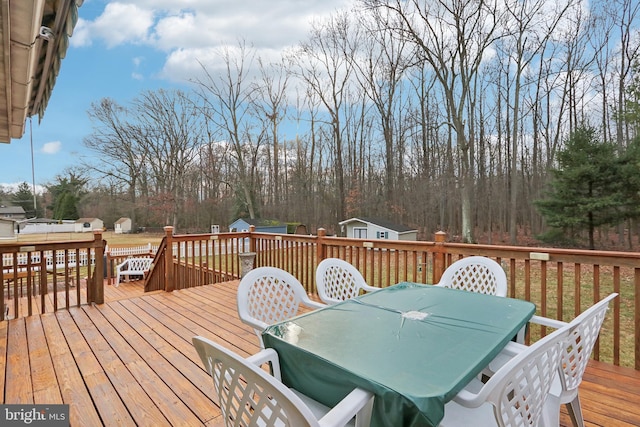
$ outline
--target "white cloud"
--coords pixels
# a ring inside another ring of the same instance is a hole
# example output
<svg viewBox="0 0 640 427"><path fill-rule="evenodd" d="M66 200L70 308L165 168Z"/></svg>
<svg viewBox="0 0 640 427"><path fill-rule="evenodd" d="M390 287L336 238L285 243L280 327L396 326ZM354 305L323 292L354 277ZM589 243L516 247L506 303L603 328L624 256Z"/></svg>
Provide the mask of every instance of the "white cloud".
<svg viewBox="0 0 640 427"><path fill-rule="evenodd" d="M58 153L61 149L63 144L59 141L53 141L44 144L41 150L42 153L49 154L54 154Z"/></svg>
<svg viewBox="0 0 640 427"><path fill-rule="evenodd" d="M257 55L266 60L278 60L280 52L306 39L310 21L327 16L338 9L351 7L356 0L308 0L303 2L296 0L247 1L241 2L234 0L121 0L107 3L104 11L92 21L79 20L74 35L71 39L74 46L90 46L95 39L100 39L110 48L126 44L144 45L166 52L166 62L159 76L176 81L190 79L193 71L199 72L201 68L196 59L206 64L216 56L214 52L224 45L235 46L240 39L255 47Z"/></svg>
<svg viewBox="0 0 640 427"><path fill-rule="evenodd" d="M70 41L71 46L78 47L82 47L91 46L92 42L91 37L91 23L81 18L79 18L73 31Z"/></svg>
<svg viewBox="0 0 640 427"><path fill-rule="evenodd" d="M117 2L108 3L103 13L94 21L88 26L92 36L102 39L109 48L128 43L138 44L148 42L149 38L149 32L154 23L154 11L140 8L133 4L128 4Z"/></svg>

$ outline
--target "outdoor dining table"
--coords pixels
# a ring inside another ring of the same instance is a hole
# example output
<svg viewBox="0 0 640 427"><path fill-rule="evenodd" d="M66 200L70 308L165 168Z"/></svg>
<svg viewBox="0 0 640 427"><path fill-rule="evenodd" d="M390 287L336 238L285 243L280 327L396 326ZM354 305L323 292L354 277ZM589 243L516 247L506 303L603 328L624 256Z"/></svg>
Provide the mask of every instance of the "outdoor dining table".
<svg viewBox="0 0 640 427"><path fill-rule="evenodd" d="M414 283L404 282L335 305L309 312L270 326L262 334L265 346L276 350L280 359L282 378L284 383L328 406L333 406L356 386L375 393L371 426L437 426L444 415L444 405L489 363L529 320L535 311L535 305L526 301Z"/></svg>

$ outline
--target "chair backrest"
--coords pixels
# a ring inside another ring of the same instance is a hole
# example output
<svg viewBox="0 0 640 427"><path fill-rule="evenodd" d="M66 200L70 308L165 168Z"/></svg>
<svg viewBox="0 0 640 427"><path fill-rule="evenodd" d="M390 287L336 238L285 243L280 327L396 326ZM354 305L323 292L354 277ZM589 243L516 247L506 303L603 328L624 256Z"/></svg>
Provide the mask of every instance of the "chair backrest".
<svg viewBox="0 0 640 427"><path fill-rule="evenodd" d="M573 391L577 389L581 382L592 352L599 335L610 301L617 297L618 293L612 293L586 310L568 324L575 326L567 340L563 354L562 369L564 373L564 380L563 389L567 391Z"/></svg>
<svg viewBox="0 0 640 427"><path fill-rule="evenodd" d="M193 343L207 371L213 378L214 390L217 395L226 427L249 426L310 426L315 427L320 425L311 411L296 395L279 381L257 366L222 346L212 341L202 337L193 337Z"/></svg>
<svg viewBox="0 0 640 427"><path fill-rule="evenodd" d="M316 268L316 286L320 299L327 304L335 304L342 301L356 297L360 294L361 289L367 287L365 280L357 268L348 262L337 258L328 258L321 261Z"/></svg>
<svg viewBox="0 0 640 427"><path fill-rule="evenodd" d="M449 266L444 272L438 284L440 286L469 291L500 296L507 296L507 280L505 272L497 262L489 258L481 256L471 256L456 261Z"/></svg>
<svg viewBox="0 0 640 427"><path fill-rule="evenodd" d="M250 271L241 279L237 293L237 306L240 319L245 323L253 327L261 342L261 332L270 325L290 318L297 314L301 302L308 299L305 289L295 277L286 271L275 267L259 267Z"/></svg>
<svg viewBox="0 0 640 427"><path fill-rule="evenodd" d="M564 342L573 328L568 325L557 330L538 341L512 359L495 373L485 385L479 395L486 396L486 401L493 405L495 418L500 427L529 425L534 426L541 425L545 401L549 392L554 378L558 373L561 360Z"/></svg>

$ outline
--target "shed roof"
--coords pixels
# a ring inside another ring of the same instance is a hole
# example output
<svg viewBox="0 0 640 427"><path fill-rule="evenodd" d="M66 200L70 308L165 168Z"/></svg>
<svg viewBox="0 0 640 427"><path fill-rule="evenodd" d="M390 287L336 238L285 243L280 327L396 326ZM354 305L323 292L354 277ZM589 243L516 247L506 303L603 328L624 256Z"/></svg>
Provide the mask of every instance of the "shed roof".
<svg viewBox="0 0 640 427"><path fill-rule="evenodd" d="M345 225L354 222L360 222L374 225L394 231L400 234L412 232L416 232L419 230L411 228L407 226L391 222L387 220L375 218L355 217L340 222L339 225Z"/></svg>

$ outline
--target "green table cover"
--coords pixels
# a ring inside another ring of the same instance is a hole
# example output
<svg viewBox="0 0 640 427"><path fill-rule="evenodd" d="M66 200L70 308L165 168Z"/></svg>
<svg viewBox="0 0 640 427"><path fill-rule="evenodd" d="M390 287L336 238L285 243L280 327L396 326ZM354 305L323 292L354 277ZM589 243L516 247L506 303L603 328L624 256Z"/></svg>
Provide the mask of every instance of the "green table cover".
<svg viewBox="0 0 640 427"><path fill-rule="evenodd" d="M334 406L356 386L376 393L371 426L437 426L443 417L445 404L490 362L527 322L535 312L535 305L529 302L407 282L394 286L290 319L267 328L262 335L266 346L276 349L280 358L283 382L328 406Z"/></svg>

